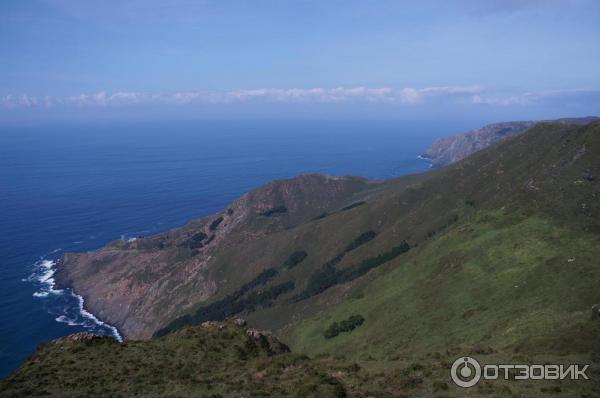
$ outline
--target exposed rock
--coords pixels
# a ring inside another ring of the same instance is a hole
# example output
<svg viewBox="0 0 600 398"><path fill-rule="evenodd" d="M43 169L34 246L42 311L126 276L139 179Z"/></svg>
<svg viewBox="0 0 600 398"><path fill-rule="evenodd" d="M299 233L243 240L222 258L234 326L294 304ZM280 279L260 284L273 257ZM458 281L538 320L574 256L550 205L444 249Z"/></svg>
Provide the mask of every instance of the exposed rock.
<svg viewBox="0 0 600 398"><path fill-rule="evenodd" d="M85 344L102 343L102 342L119 344L117 340L110 336L106 336L93 334L88 332L79 332L74 334L68 335L52 341L52 345L53 344L63 347L61 348L70 347L81 343Z"/></svg>
<svg viewBox="0 0 600 398"><path fill-rule="evenodd" d="M321 213L338 209L354 194L376 184L359 177L333 177L315 174L308 174L285 180L277 180L244 194L224 210L209 217L194 221L183 227L154 236L137 239L133 242L118 240L97 251L84 253L66 253L58 264L55 278L58 288L71 287L84 298L86 308L104 321L117 327L125 338L148 338L168 320L177 317L199 303L207 301L220 289L228 289L228 283L241 283L233 278L223 279L221 272L228 265L246 264L249 269L235 270L236 276L250 278L263 270L265 264L253 263L243 249L232 251L231 247L251 244L256 240L287 230L312 219ZM287 210L276 217L265 217L261 214L283 205Z"/></svg>
<svg viewBox="0 0 600 398"><path fill-rule="evenodd" d="M260 331L254 328L251 328L246 330L246 335L250 337L255 339L259 339L261 335Z"/></svg>
<svg viewBox="0 0 600 398"><path fill-rule="evenodd" d="M461 135L447 137L438 139L433 142L421 157L430 161L433 167L442 167L460 160L503 139L520 134L542 121L516 121L490 124L478 129L469 131ZM553 120L555 122L570 124L587 124L599 118L594 117L587 117L583 118L570 118Z"/></svg>
<svg viewBox="0 0 600 398"><path fill-rule="evenodd" d="M75 342L88 341L97 338L101 337L88 332L77 332L79 333L72 334L67 336L62 339L65 341L70 341Z"/></svg>
<svg viewBox="0 0 600 398"><path fill-rule="evenodd" d="M537 123L529 120L524 122L510 122L490 124L482 128L470 131L462 135L443 138L434 141L422 156L422 157L431 161L433 167L441 167L458 161L466 157L475 152L485 148L500 140L523 132Z"/></svg>
<svg viewBox="0 0 600 398"><path fill-rule="evenodd" d="M241 327L246 325L246 321L244 319L240 318L235 318L233 322L234 322L234 324Z"/></svg>
<svg viewBox="0 0 600 398"><path fill-rule="evenodd" d="M594 304L591 309L592 311L591 315L591 319L594 320L600 319L600 304Z"/></svg>

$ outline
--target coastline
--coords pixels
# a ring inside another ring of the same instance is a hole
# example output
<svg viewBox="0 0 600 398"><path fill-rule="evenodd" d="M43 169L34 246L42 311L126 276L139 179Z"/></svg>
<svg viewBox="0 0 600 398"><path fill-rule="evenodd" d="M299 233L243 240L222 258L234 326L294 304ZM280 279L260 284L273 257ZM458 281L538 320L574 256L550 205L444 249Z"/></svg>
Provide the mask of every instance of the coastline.
<svg viewBox="0 0 600 398"><path fill-rule="evenodd" d="M46 300L53 300L60 299L63 305L58 309L48 310L52 315L56 315L55 321L61 323L65 323L71 326L80 326L94 333L106 335L110 335L118 341L123 342L123 336L116 326L106 323L85 308L85 301L84 297L80 295L62 278L58 267L61 263L61 259L53 260L42 257L34 265L33 273L27 278L24 281L34 284L38 289L33 295L35 298ZM68 303L64 307L64 302Z"/></svg>
<svg viewBox="0 0 600 398"><path fill-rule="evenodd" d="M423 160L429 163L429 168L433 168L433 161L432 159L425 156L421 154L417 156L418 159Z"/></svg>

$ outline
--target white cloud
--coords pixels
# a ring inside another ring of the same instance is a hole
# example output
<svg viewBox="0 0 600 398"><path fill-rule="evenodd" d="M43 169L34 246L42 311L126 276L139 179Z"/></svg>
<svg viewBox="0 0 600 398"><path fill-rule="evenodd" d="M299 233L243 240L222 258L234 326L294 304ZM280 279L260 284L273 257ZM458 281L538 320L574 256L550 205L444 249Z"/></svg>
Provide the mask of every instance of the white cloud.
<svg viewBox="0 0 600 398"><path fill-rule="evenodd" d="M539 104L546 104L553 103L564 104L576 102L600 103L600 90L592 89L571 89L569 90L553 90L537 92L528 92L516 95L500 96L473 95L471 98L472 103L477 104L483 104L499 106L527 106Z"/></svg>
<svg viewBox="0 0 600 398"><path fill-rule="evenodd" d="M500 96L487 93L482 86L443 86L439 87L413 88L409 87L403 88L379 87L381 88L352 87L323 88L319 87L303 89L299 88L267 88L244 90L218 91L195 91L164 93L131 92L121 91L110 93L105 91L89 94L81 94L63 97L37 97L24 95L7 95L0 98L0 105L6 108L46 108L58 106L93 107L114 107L140 105L164 105L225 104L254 102L297 103L372 103L391 104L401 106L416 106L433 102L442 103L469 103L477 105L512 106L524 106L557 101L599 100L600 90L563 90Z"/></svg>

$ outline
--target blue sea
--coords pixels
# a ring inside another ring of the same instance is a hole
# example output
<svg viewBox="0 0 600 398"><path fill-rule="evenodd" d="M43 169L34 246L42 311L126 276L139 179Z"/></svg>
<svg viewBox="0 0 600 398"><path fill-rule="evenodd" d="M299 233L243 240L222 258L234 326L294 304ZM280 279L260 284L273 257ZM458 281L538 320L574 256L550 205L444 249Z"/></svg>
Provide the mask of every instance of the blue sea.
<svg viewBox="0 0 600 398"><path fill-rule="evenodd" d="M80 331L89 331L119 337L117 330L86 311L84 301L71 290L59 291L53 289L51 264L65 252L97 250L110 241L158 233L184 224L188 221L220 210L241 194L268 181L310 172L338 175L356 175L380 179L425 171L430 165L417 158L434 138L463 131L467 126L439 122L363 121L258 121L215 121L207 122L58 124L0 128L0 377L4 377L16 368L41 342Z"/></svg>

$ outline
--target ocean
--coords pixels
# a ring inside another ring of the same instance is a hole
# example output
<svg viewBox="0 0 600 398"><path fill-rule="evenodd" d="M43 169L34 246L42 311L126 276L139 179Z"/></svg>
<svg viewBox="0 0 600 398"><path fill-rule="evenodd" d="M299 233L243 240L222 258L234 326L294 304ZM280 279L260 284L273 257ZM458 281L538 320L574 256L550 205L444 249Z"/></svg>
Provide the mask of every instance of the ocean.
<svg viewBox="0 0 600 398"><path fill-rule="evenodd" d="M0 378L8 375L42 342L79 331L87 331L119 337L117 330L86 311L84 301L73 292L53 290L52 263L65 252L97 250L110 241L161 232L222 209L241 194L268 181L310 172L338 175L357 175L379 179L426 171L429 163L417 158L434 138L463 131L467 126L438 122L364 121L256 121L218 121L162 123L119 123L73 124L21 127L0 127L0 320Z"/></svg>

